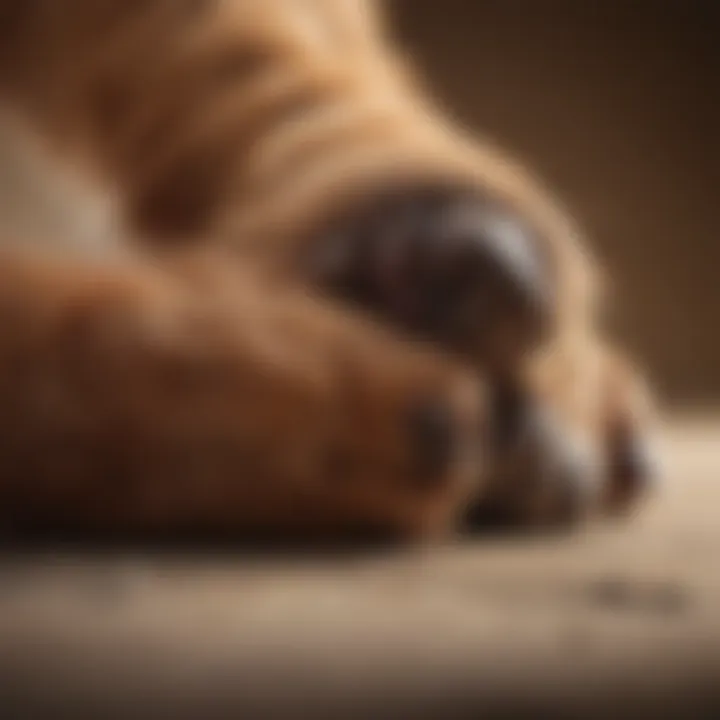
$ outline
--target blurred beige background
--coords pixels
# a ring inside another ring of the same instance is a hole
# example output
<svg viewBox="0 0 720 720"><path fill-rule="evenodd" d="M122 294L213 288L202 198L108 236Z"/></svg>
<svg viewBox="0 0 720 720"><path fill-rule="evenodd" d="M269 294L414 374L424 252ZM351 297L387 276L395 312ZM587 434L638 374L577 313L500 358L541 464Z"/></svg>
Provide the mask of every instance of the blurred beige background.
<svg viewBox="0 0 720 720"><path fill-rule="evenodd" d="M610 271L620 309L615 318L628 343L650 369L668 402L712 404L720 400L720 345L716 317L720 307L718 204L720 179L720 14L712 3L692 0L660 3L503 0L394 0L400 35L417 56L438 95L461 120L488 133L540 171L578 218Z"/></svg>

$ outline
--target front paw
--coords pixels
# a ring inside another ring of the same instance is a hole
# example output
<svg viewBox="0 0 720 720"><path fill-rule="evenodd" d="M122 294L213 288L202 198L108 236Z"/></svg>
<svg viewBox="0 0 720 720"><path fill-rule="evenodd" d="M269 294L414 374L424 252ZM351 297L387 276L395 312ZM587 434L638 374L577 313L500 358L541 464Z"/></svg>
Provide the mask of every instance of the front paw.
<svg viewBox="0 0 720 720"><path fill-rule="evenodd" d="M486 496L470 510L468 521L474 527L493 525L528 528L570 528L591 517L626 516L638 508L651 493L662 470L657 446L653 442L654 414L648 392L636 373L602 351L599 374L582 374L583 382L572 384L567 374L554 395L541 395L512 386L496 388L492 413L495 431L492 438L492 456L489 462L490 486ZM582 397L598 399L586 414L575 412Z"/></svg>

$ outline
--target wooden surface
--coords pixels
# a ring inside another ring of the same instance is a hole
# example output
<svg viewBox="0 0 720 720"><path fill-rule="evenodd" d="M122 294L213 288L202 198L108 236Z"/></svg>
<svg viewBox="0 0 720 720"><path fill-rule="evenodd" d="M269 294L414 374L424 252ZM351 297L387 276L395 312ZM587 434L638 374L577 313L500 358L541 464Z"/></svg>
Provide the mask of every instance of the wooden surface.
<svg viewBox="0 0 720 720"><path fill-rule="evenodd" d="M588 529L576 537L549 540L472 539L444 547L409 552L325 557L252 556L234 551L119 551L90 554L76 551L5 554L0 565L0 717L5 718L151 718L274 717L283 710L288 717L545 717L630 717L653 709L654 717L720 717L720 423L685 421L667 429L667 473L661 496L628 525Z"/></svg>

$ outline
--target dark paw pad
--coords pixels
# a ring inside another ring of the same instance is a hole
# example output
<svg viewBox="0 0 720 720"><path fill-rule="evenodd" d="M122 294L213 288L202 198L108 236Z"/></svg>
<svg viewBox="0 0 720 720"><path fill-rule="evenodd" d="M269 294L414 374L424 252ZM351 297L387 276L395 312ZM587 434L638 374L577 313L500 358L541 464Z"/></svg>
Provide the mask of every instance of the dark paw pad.
<svg viewBox="0 0 720 720"><path fill-rule="evenodd" d="M617 426L610 435L609 452L609 473L606 504L609 511L622 513L632 508L637 500L650 493L661 474L661 463L656 449L645 434L638 428L630 426Z"/></svg>
<svg viewBox="0 0 720 720"><path fill-rule="evenodd" d="M490 199L455 192L423 191L395 195L340 222L318 246L311 260L311 274L323 287L388 319L403 328L500 367L539 341L550 325L554 308L552 277L540 240L515 212Z"/></svg>

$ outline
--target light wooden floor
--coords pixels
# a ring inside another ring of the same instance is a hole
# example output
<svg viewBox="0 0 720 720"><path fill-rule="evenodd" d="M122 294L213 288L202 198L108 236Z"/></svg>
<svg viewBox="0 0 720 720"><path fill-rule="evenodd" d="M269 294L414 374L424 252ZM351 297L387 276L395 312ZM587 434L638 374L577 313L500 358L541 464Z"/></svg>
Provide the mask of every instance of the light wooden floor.
<svg viewBox="0 0 720 720"><path fill-rule="evenodd" d="M523 712L529 717L629 717L654 707L656 717L720 717L720 423L683 421L667 429L668 467L663 495L627 526L592 528L577 537L542 541L473 540L442 548L380 556L298 559L199 554L116 554L102 558L59 553L4 558L0 567L0 718L153 717L157 718L268 717L292 707L291 717L514 717Z"/></svg>

